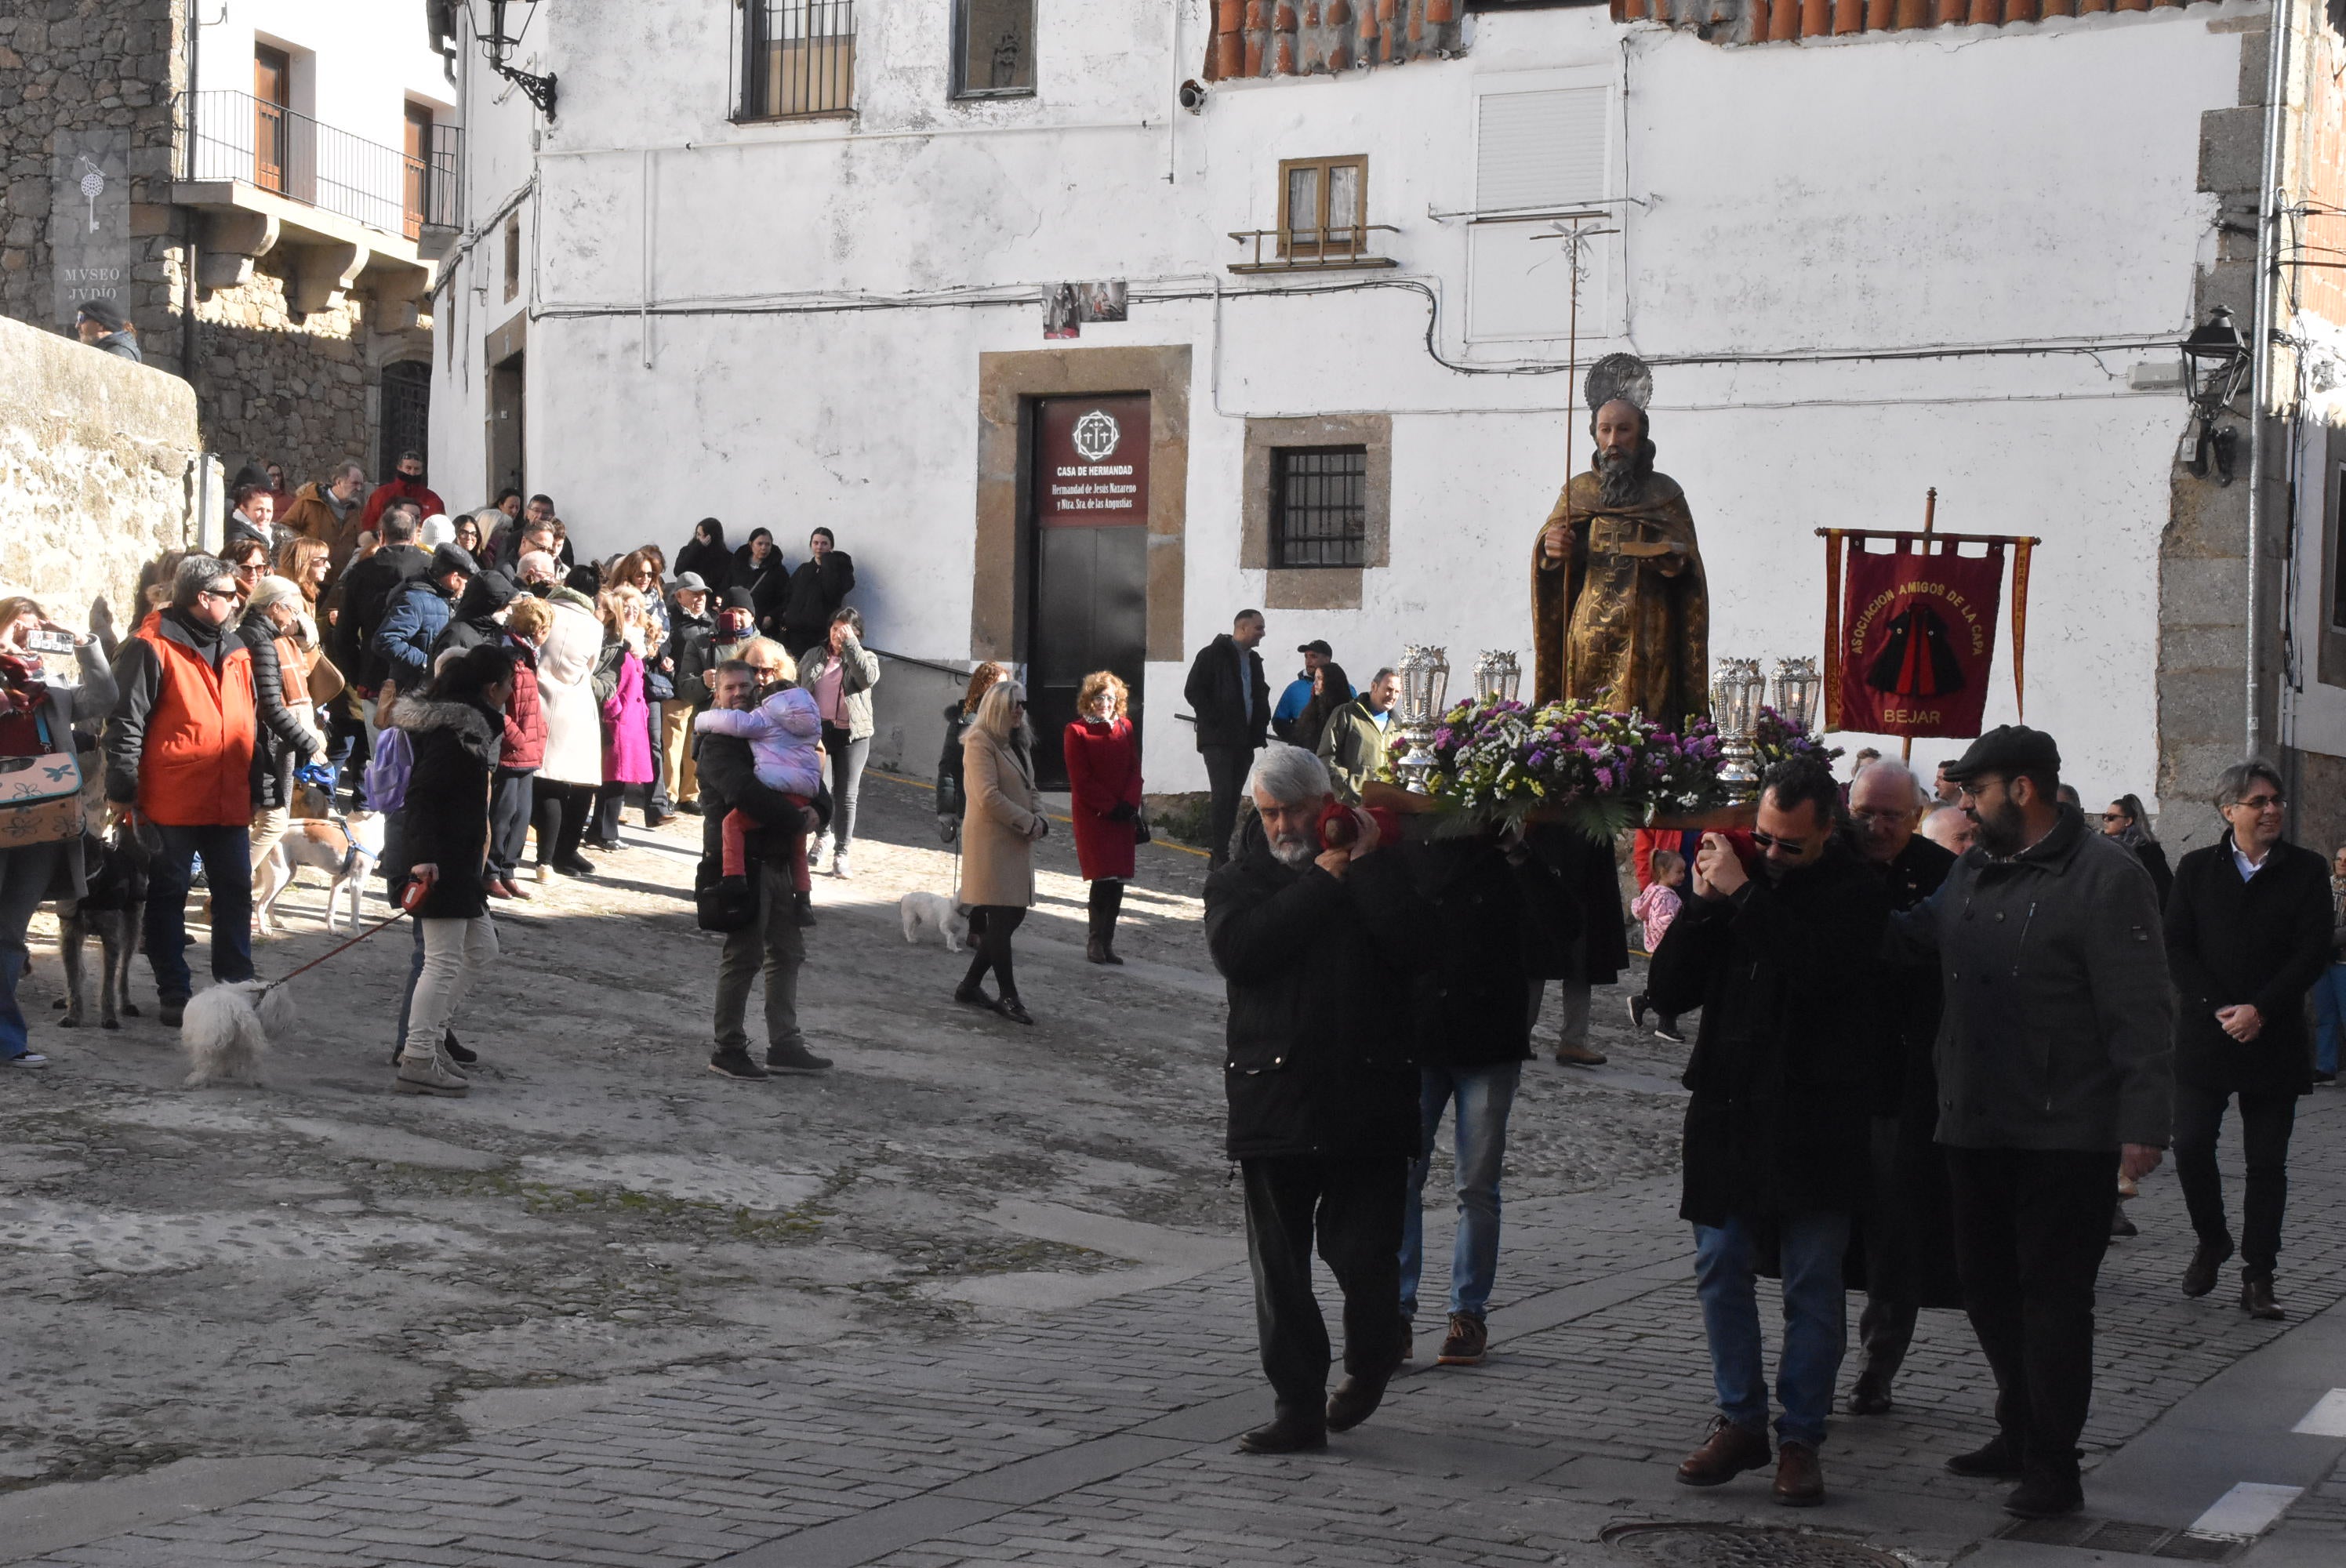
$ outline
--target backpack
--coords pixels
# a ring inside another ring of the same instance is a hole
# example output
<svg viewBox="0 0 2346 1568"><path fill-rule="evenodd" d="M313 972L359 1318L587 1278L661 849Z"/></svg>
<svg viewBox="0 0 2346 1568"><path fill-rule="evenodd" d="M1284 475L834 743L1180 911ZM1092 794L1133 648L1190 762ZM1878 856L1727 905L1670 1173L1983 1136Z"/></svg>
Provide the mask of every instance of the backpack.
<svg viewBox="0 0 2346 1568"><path fill-rule="evenodd" d="M362 793L367 809L382 815L402 809L409 786L413 762L413 745L405 730L387 727L377 735L374 748L362 778Z"/></svg>

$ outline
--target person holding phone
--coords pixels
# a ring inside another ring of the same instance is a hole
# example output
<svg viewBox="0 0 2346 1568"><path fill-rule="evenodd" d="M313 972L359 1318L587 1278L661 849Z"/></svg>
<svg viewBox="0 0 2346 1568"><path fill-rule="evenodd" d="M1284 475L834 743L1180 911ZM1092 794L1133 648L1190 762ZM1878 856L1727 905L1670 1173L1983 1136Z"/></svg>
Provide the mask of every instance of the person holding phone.
<svg viewBox="0 0 2346 1568"><path fill-rule="evenodd" d="M49 618L39 601L22 596L0 599L0 757L37 757L74 748L73 726L113 707L117 685L95 638L73 633ZM0 1065L40 1069L49 1058L30 1049L28 1024L15 1000L16 987L27 962L26 931L33 912L46 898L81 898L87 891L84 846L95 823L63 838L0 847ZM78 683L56 680L43 657L70 653L78 667Z"/></svg>

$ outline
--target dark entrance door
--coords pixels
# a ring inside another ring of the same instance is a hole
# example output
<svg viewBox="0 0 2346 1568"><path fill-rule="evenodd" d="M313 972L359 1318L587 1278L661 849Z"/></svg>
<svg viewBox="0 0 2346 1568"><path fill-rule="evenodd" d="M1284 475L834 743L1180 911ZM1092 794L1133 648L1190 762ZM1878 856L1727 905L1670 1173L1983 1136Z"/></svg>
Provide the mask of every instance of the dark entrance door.
<svg viewBox="0 0 2346 1568"><path fill-rule="evenodd" d="M429 400L432 367L425 361L399 361L385 365L382 372L379 473L393 474L401 453L410 449L425 454L428 468Z"/></svg>
<svg viewBox="0 0 2346 1568"><path fill-rule="evenodd" d="M1030 716L1037 733L1037 779L1050 789L1066 787L1061 733L1074 717L1082 677L1105 667L1130 687L1132 720L1137 731L1143 715L1148 492L1149 398L1140 395L1044 399L1037 409L1032 475L1035 583L1029 659Z"/></svg>

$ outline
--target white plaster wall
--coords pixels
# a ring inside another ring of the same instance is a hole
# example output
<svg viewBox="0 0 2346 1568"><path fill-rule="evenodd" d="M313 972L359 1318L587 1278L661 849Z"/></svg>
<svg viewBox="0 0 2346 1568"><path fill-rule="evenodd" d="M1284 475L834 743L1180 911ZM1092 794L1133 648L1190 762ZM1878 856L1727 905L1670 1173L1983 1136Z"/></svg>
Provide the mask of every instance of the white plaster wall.
<svg viewBox="0 0 2346 1568"><path fill-rule="evenodd" d="M2167 351L1783 364L1670 364L1671 358L2180 334L2214 210L2195 190L2200 111L2237 102L2240 38L2208 23L2261 10L2246 4L1749 50L1612 23L1596 7L1481 18L1469 56L1341 79L1223 86L1199 117L1168 111L1204 47L1198 6L1046 0L1041 97L973 109L946 103L944 0L868 1L858 121L730 127L721 8L640 0L546 11L538 67L561 70L565 104L536 148L529 426L533 486L552 491L582 545L599 553L656 537L673 550L700 514L774 529L794 560L818 522L856 555L873 643L923 657L967 657L980 351L1043 348L1036 290L1061 278L1132 279L1132 321L1085 327L1081 345L1192 344L1186 645L1200 644L1265 586L1237 565L1243 417L1372 409L1394 414L1392 555L1355 612L1272 615L1270 648L1324 635L1360 673L1418 639L1447 642L1463 677L1477 647L1528 646L1525 555L1564 474L1564 377L1458 373L1426 352L1427 299L1399 288L1275 298L1227 273L1229 230L1271 226L1279 158L1368 152L1372 221L1397 223L1395 274L1434 293L1441 353L1489 367L1561 362L1557 343L1464 344L1466 226L1427 215L1472 205L1472 104L1477 78L1597 63L1619 82L1621 252L1611 342L1656 359L1660 462L1690 493L1712 581L1714 653L1816 652L1823 621L1820 525L1912 527L1935 484L1943 529L2042 535L2031 602L2028 718L2055 731L2086 796L2147 789L2154 777L2157 551L2184 406L2178 395L2128 392L2127 372ZM434 441L442 472L480 473L479 339L505 316L492 243L459 269L458 290L489 286L435 392ZM468 89L468 150L500 171L472 181L475 209L527 178L528 121ZM1151 788L1199 786L1171 665L1149 667ZM956 288L1017 303L937 305L922 295ZM2015 717L2004 657L1987 722ZM820 298L886 309L797 315ZM639 320L646 301L709 312Z"/></svg>
<svg viewBox="0 0 2346 1568"><path fill-rule="evenodd" d="M198 90L252 93L255 41L303 52L313 58L296 62L292 107L327 125L394 149L403 147L405 102L410 97L449 111L455 107L454 86L446 77L443 58L431 48L421 0L204 0L193 7L201 28L197 55Z"/></svg>

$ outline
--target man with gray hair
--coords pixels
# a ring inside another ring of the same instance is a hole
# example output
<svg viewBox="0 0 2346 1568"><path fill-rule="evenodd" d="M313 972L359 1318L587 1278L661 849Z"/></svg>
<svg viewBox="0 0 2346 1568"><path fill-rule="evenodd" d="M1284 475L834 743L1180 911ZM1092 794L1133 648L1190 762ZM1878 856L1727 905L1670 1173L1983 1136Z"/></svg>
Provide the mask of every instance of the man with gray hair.
<svg viewBox="0 0 2346 1568"><path fill-rule="evenodd" d="M356 550L365 473L357 463L347 460L336 465L328 480L313 481L301 486L280 520L281 526L327 545L332 575L340 575Z"/></svg>
<svg viewBox="0 0 2346 1568"><path fill-rule="evenodd" d="M1880 1414L1892 1408L1891 1388L1912 1340L1920 1307L1959 1308L1962 1291L1952 1265L1952 1229L1944 1163L1933 1142L1938 1090L1931 1058L1943 1003L1937 965L1912 959L1858 966L1858 979L1872 992L1865 1013L1877 1035L1872 1063L1870 1150L1872 1185L1861 1221L1865 1246L1866 1303L1858 1326L1864 1360L1846 1405L1851 1414ZM1914 908L1935 892L1955 863L1955 853L1916 832L1930 796L1905 763L1878 757L1855 773L1847 790L1851 836L1867 866L1882 881L1892 911Z"/></svg>
<svg viewBox="0 0 2346 1568"><path fill-rule="evenodd" d="M2245 1166L2240 1308L2253 1319L2280 1319L2272 1287L2286 1199L2288 1151L2297 1101L2312 1087L2303 1002L2331 959L2332 923L2329 868L2320 854L2283 840L2286 795L2279 772L2259 760L2228 768L2218 782L2213 802L2228 829L2222 840L2182 857L2165 909L2165 945L2180 1003L2176 1039L2175 1165L2198 1243L2181 1283L2186 1297L2206 1296L2234 1248L2215 1151L2226 1105L2237 1097Z"/></svg>
<svg viewBox="0 0 2346 1568"><path fill-rule="evenodd" d="M175 1028L192 990L184 911L194 862L200 856L211 895L211 971L216 983L231 983L251 979L250 823L253 814L252 768L256 739L256 687L250 652L230 629L240 587L229 565L214 556L192 555L179 563L169 606L123 646L114 666L118 695L103 734L107 799L123 806L152 855L144 934L160 1003L158 1022Z"/></svg>
<svg viewBox="0 0 2346 1568"><path fill-rule="evenodd" d="M1318 756L1329 769L1334 792L1348 804L1359 803L1363 785L1376 779L1391 780L1392 774L1390 759L1391 715L1397 687L1397 673L1389 667L1380 668L1365 688L1331 715L1318 741Z"/></svg>
<svg viewBox="0 0 2346 1568"><path fill-rule="evenodd" d="M1207 942L1228 986L1228 1153L1242 1171L1261 1364L1275 1393L1275 1418L1239 1439L1246 1452L1288 1452L1325 1447L1327 1432L1349 1430L1372 1415L1407 1349L1399 1309L1401 1246L1410 1166L1419 1148L1419 1075L1411 1054L1410 1009L1395 1003L1405 988L1427 915L1396 848L1384 846L1372 816L1334 807L1326 770L1310 752L1274 744L1257 759L1245 784L1258 813L1240 832L1231 860L1209 876L1205 891ZM1331 1398L1326 1390L1331 1349L1311 1278L1315 1238L1344 1296L1344 1380Z"/></svg>

